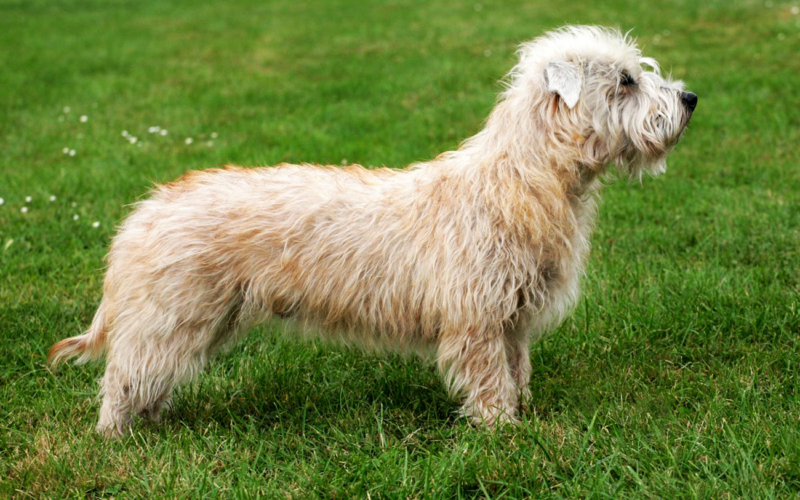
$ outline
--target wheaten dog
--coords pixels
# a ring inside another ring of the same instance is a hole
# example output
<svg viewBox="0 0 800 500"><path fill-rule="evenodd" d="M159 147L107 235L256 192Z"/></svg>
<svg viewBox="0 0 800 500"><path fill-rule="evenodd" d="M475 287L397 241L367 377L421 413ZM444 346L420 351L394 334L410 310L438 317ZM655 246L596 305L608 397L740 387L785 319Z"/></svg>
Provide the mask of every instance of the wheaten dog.
<svg viewBox="0 0 800 500"><path fill-rule="evenodd" d="M601 178L611 164L633 177L664 172L666 155L679 139L698 100L681 83L661 78L654 60L642 57L632 41L616 31L593 27L565 27L523 45L506 90L481 131L456 150L402 170L283 165L271 168L231 168L188 173L177 181L156 187L148 200L138 203L111 245L102 301L88 333L61 341L52 348L48 360L53 365L77 355L80 362L106 355L107 362L98 430L109 435L123 434L136 414L155 419L174 388L197 375L211 358L253 324L275 315L299 322L298 331L368 347L431 353L448 387L464 400L463 413L477 422L514 421L520 397L527 395L530 374L529 345L559 324L577 301Z"/></svg>

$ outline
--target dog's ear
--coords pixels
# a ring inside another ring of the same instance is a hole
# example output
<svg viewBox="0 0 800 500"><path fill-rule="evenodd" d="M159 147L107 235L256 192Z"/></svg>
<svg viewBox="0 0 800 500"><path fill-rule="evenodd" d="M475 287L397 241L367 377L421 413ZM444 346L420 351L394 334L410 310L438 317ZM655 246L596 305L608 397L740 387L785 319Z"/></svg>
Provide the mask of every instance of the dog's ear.
<svg viewBox="0 0 800 500"><path fill-rule="evenodd" d="M548 92L553 92L559 95L571 110L576 104L579 97L582 85L582 73L576 64L569 62L551 62L546 65L544 72L545 80Z"/></svg>

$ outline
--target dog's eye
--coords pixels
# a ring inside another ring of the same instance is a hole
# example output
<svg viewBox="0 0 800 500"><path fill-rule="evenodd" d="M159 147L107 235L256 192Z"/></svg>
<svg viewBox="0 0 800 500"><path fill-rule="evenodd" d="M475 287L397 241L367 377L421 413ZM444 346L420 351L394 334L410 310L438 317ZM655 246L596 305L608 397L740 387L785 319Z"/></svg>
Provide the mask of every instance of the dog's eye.
<svg viewBox="0 0 800 500"><path fill-rule="evenodd" d="M635 81L631 75L626 71L623 71L621 75L620 81L620 85L626 87L630 86L635 85Z"/></svg>

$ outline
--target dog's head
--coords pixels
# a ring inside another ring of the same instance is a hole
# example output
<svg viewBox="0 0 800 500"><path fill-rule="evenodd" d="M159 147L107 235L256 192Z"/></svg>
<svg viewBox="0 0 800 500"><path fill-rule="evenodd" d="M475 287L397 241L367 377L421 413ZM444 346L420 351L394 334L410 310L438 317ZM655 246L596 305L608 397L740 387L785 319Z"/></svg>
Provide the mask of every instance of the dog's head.
<svg viewBox="0 0 800 500"><path fill-rule="evenodd" d="M665 157L681 136L697 104L697 95L684 91L684 83L661 76L656 61L641 55L633 40L618 31L588 26L572 26L555 31L522 46L520 63L515 69L514 82L524 81L527 92L534 94L532 103L544 122L553 124L552 133L561 134L560 141L574 141L587 162L604 165L613 163L626 170L634 177L645 171L655 175L666 169Z"/></svg>

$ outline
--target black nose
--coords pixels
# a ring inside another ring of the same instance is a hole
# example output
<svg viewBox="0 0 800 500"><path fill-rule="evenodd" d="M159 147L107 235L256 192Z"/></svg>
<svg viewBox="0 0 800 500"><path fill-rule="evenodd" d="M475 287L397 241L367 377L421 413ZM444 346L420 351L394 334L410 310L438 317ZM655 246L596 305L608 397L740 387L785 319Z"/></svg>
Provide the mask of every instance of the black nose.
<svg viewBox="0 0 800 500"><path fill-rule="evenodd" d="M696 94L689 92L683 92L681 96L681 100L684 106L691 112L695 109L697 104L698 98Z"/></svg>

